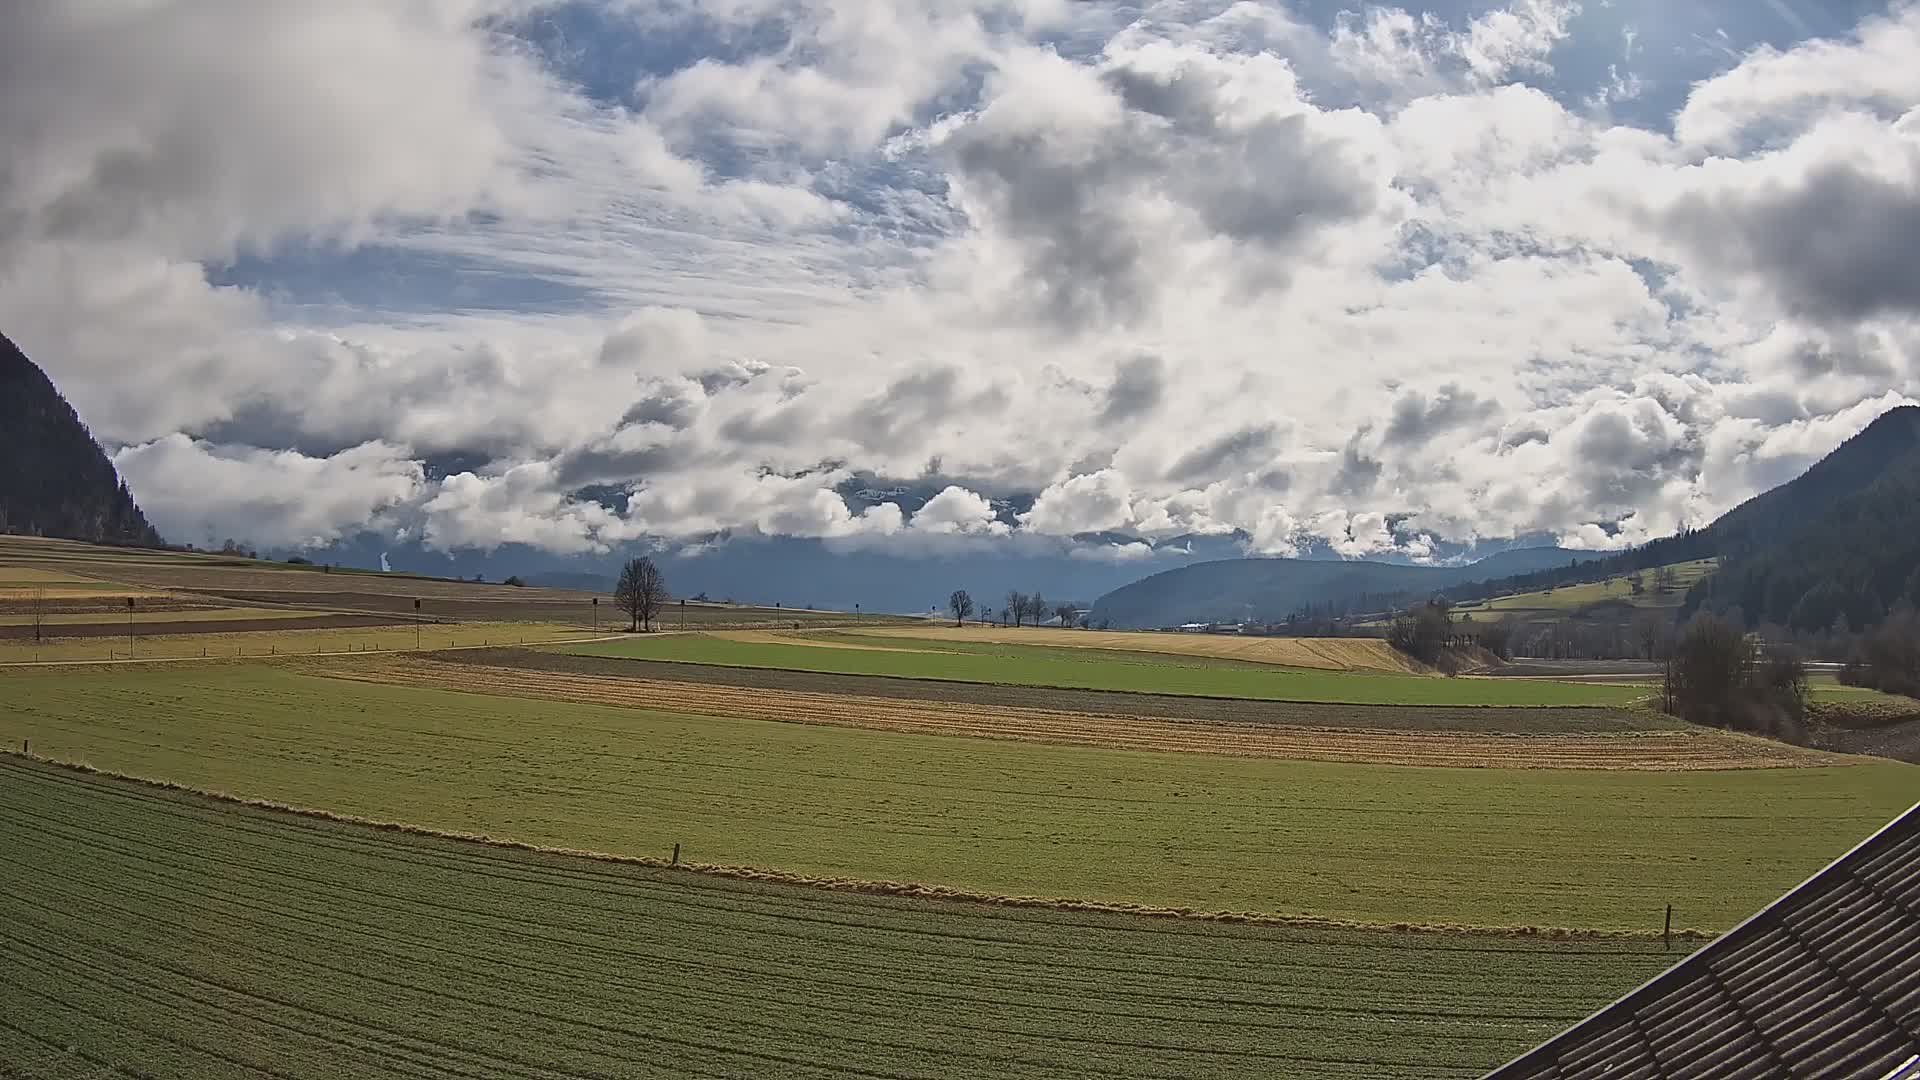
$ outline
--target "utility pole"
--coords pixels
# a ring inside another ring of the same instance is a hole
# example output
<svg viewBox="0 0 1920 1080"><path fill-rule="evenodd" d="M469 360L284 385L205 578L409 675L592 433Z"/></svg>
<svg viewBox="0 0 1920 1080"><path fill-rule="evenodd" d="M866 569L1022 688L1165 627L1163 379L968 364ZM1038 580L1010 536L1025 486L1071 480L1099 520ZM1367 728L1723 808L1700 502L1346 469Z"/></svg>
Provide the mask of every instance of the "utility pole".
<svg viewBox="0 0 1920 1080"><path fill-rule="evenodd" d="M596 596L591 599L592 610L593 630L597 635L597 611L599 598Z"/></svg>
<svg viewBox="0 0 1920 1080"><path fill-rule="evenodd" d="M421 651L421 612L422 600L417 597L413 599L413 606L415 613L416 635L416 651Z"/></svg>
<svg viewBox="0 0 1920 1080"><path fill-rule="evenodd" d="M681 619L681 628L683 632L686 630L686 600L684 597L679 600L679 604Z"/></svg>
<svg viewBox="0 0 1920 1080"><path fill-rule="evenodd" d="M128 616L129 659L134 657L134 637L133 620L135 605L135 599L129 595L126 599L126 604Z"/></svg>

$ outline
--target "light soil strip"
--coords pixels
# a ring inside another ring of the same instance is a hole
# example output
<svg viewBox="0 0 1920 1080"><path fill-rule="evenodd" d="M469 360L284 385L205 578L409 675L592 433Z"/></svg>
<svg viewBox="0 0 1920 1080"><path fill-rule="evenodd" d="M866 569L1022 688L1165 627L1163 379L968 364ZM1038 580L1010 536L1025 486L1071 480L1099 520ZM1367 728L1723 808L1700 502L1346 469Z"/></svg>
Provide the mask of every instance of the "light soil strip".
<svg viewBox="0 0 1920 1080"><path fill-rule="evenodd" d="M396 658L368 663L330 663L313 667L317 673L344 679L704 715L938 735L978 737L1135 750L1190 752L1303 760L1482 768L1541 768L1660 771L1765 768L1846 764L1854 759L1733 734L1704 731L1662 731L1626 734L1509 735L1461 732L1418 732L1202 722L1109 713L1097 714L788 691L545 672Z"/></svg>
<svg viewBox="0 0 1920 1080"><path fill-rule="evenodd" d="M1098 649L1219 658L1318 670L1423 673L1428 671L1378 639L1249 637L1216 634L1077 630L1044 627L1015 629L972 625L961 627L948 625L863 629L857 632L870 637ZM791 642L800 635L782 636L783 642Z"/></svg>
<svg viewBox="0 0 1920 1080"><path fill-rule="evenodd" d="M848 641L843 637L829 640L810 635L806 632L787 632L760 630L742 630L738 631L709 631L712 637L745 643L805 646L846 650L906 653L929 653L937 650L875 644L864 644ZM835 633L845 632L845 628L836 628Z"/></svg>

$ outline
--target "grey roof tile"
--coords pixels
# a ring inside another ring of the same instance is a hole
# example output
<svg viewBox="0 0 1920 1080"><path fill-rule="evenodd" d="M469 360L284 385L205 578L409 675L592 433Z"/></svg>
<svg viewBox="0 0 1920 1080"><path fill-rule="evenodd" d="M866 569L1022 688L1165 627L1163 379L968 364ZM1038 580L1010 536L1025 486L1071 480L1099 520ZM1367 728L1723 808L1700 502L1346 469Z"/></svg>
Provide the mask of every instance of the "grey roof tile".
<svg viewBox="0 0 1920 1080"><path fill-rule="evenodd" d="M1488 1076L1495 1080L1883 1080L1920 1052L1920 806L1915 807L1772 905L1623 998Z"/></svg>

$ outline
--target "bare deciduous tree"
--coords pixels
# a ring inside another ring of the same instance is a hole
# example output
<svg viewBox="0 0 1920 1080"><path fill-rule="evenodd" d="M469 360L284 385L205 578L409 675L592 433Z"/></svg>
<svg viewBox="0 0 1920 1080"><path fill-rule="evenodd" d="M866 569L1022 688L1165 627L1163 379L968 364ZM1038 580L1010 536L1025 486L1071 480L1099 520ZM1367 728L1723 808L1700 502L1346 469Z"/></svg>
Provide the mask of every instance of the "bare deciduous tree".
<svg viewBox="0 0 1920 1080"><path fill-rule="evenodd" d="M1062 628L1071 628L1075 623L1078 613L1072 604L1062 603L1055 606L1054 613L1060 620Z"/></svg>
<svg viewBox="0 0 1920 1080"><path fill-rule="evenodd" d="M974 608L974 603L970 595L966 590L956 590L950 594L948 607L956 621L956 626L963 624L965 620L973 614Z"/></svg>
<svg viewBox="0 0 1920 1080"><path fill-rule="evenodd" d="M1027 613L1033 624L1037 627L1047 618L1048 606L1041 593L1037 591L1027 597Z"/></svg>
<svg viewBox="0 0 1920 1080"><path fill-rule="evenodd" d="M35 588L29 596L28 607L29 621L32 627L35 644L41 643L43 636L43 628L46 618L47 597L44 588Z"/></svg>
<svg viewBox="0 0 1920 1080"><path fill-rule="evenodd" d="M1020 625L1028 610L1028 597L1024 594L1017 591L1010 591L1007 595L1003 608L1003 622L1005 621L1004 616L1011 616L1016 627Z"/></svg>
<svg viewBox="0 0 1920 1080"><path fill-rule="evenodd" d="M614 595L616 605L631 618L630 630L651 629L653 622L668 600L663 574L651 558L641 557L628 560L623 567Z"/></svg>
<svg viewBox="0 0 1920 1080"><path fill-rule="evenodd" d="M1634 643L1643 657L1649 661L1657 659L1656 653L1667 629L1667 620L1655 612L1647 611L1635 616L1631 629Z"/></svg>

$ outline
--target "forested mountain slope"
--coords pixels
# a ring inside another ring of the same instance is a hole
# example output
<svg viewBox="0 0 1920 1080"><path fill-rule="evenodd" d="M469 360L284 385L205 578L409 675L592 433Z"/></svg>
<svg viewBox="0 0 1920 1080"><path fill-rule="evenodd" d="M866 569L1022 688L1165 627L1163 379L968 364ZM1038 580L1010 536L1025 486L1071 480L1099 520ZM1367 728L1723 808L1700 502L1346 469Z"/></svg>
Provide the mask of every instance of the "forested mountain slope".
<svg viewBox="0 0 1920 1080"><path fill-rule="evenodd" d="M0 335L0 531L71 538L99 542L156 546L161 542L114 467L75 412L43 372L8 339Z"/></svg>
<svg viewBox="0 0 1920 1080"><path fill-rule="evenodd" d="M1902 601L1920 605L1920 407L1903 407L1888 412L1801 477L1752 500L1717 520L1709 531L1724 562L1720 572L1696 585L1688 597L1689 608L1740 613L1749 624L1771 622L1802 630L1828 629L1841 619L1853 630L1875 623Z"/></svg>

